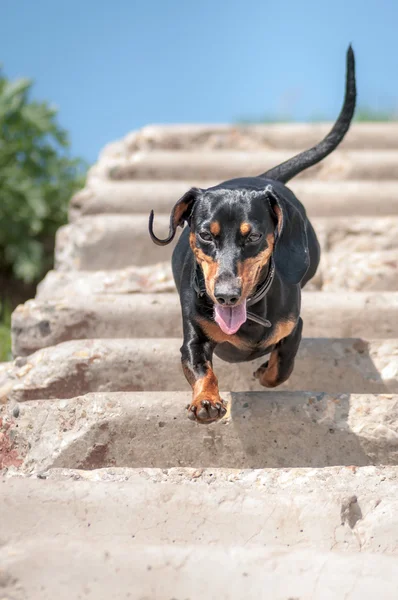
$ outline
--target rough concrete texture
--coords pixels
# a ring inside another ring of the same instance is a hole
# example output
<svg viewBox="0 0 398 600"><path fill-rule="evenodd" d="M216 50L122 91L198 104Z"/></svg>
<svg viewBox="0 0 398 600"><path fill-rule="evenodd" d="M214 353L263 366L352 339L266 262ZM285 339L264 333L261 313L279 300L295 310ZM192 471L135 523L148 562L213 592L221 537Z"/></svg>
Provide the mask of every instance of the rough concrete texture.
<svg viewBox="0 0 398 600"><path fill-rule="evenodd" d="M77 271L50 271L40 283L37 288L36 298L41 300L61 298L72 295L115 294L148 293L171 292L175 290L170 261L162 263L157 263L144 267L128 267L124 269L88 271L81 270ZM324 289L338 292L337 298L345 294L345 289L340 287L342 281L347 284L349 290L356 291L376 290L381 292L395 289L398 276L395 269L395 251L383 251L379 252L349 253L352 260L348 261L346 252L339 252L329 261L325 252L321 257L321 262L315 277L305 286L305 292ZM359 265L358 269L352 266L352 262ZM337 264L338 268L333 267Z"/></svg>
<svg viewBox="0 0 398 600"><path fill-rule="evenodd" d="M378 217L360 217L350 220L344 217L337 218L313 219L312 221L317 233L319 232L320 244L325 237L323 250L327 251L368 252L396 249L398 248L398 218L394 217Z"/></svg>
<svg viewBox="0 0 398 600"><path fill-rule="evenodd" d="M224 181L235 177L256 176L289 159L295 154L292 150L265 151L232 151L226 150L222 152L176 151L150 150L152 151L138 151L128 156L105 157L88 171L88 182L97 179L110 179L116 181L132 179L141 180L149 179L202 180L213 180ZM302 180L316 178L323 180L385 180L398 179L398 150L381 150L377 152L363 150L359 151L341 151L337 150L322 161L297 175L297 179Z"/></svg>
<svg viewBox="0 0 398 600"><path fill-rule="evenodd" d="M74 295L80 296L98 294L126 294L171 292L175 290L170 261L147 266L137 267L133 266L118 270L76 271L49 271L43 280L38 284L36 298L41 300L48 299L62 298Z"/></svg>
<svg viewBox="0 0 398 600"><path fill-rule="evenodd" d="M338 465L398 465L398 394L333 394L302 392L236 392L222 394L228 405L227 414L222 420L207 426L194 423L187 418L186 408L187 395L183 392L115 392L90 394L70 399L48 401L34 401L0 406L2 437L8 443L1 448L2 466L12 474L19 468L20 472L37 473L52 467L89 470L106 467L163 468L180 467L205 468L236 468L240 469L309 467L314 468Z"/></svg>
<svg viewBox="0 0 398 600"><path fill-rule="evenodd" d="M358 291L364 290L376 292L382 290L398 291L398 249L378 251L373 251L352 252L347 256L348 247L346 251L324 253L321 258L319 271L314 279L313 285L318 285L322 290L331 292L335 291L339 293L343 290Z"/></svg>
<svg viewBox="0 0 398 600"><path fill-rule="evenodd" d="M77 598L96 600L119 600L131 598L135 600L221 600L270 600L337 600L374 600L382 589L382 600L395 600L398 581L395 571L396 557L365 554L360 555L316 552L307 550L283 551L266 548L247 549L243 547L163 546L134 546L128 538L91 541L90 537L74 539L71 533L67 538L32 538L6 546L0 553L0 558L4 557L4 600L69 600Z"/></svg>
<svg viewBox="0 0 398 600"><path fill-rule="evenodd" d="M75 395L99 391L163 391L186 390L186 403L190 398L189 388L181 369L179 349L181 345L181 339L168 338L164 339L135 339L73 340L40 350L28 357L18 357L11 366L3 372L0 382L0 402L11 401L21 402L36 399L70 398ZM366 341L359 338L339 339L308 338L303 339L296 359L294 371L290 379L277 389L324 391L332 393L344 392L377 393L398 391L398 340ZM265 361L267 357L248 362L236 364L227 363L215 357L214 366L221 390L243 391L263 389L252 373Z"/></svg>
<svg viewBox="0 0 398 600"><path fill-rule="evenodd" d="M57 231L55 254L56 269L65 271L80 270L119 269L134 265L146 265L170 259L175 242L161 248L151 242L148 232L148 215L96 215L83 217L76 222L62 227ZM398 217L391 217L364 217L349 221L346 217L334 218L317 218L312 220L320 241L322 251L334 251L365 252L396 249L398 244ZM160 237L167 236L169 228L169 216L160 214L155 217L155 233Z"/></svg>
<svg viewBox="0 0 398 600"><path fill-rule="evenodd" d="M125 155L141 150L182 150L201 149L205 151L212 150L257 150L282 149L303 150L311 147L319 142L330 130L334 123L315 123L311 124L297 123L249 125L234 126L221 124L213 125L181 124L175 125L151 125L130 133L122 140L111 146L106 147L104 155L111 156ZM398 123L355 123L351 125L349 133L339 147L348 150L375 150L398 149Z"/></svg>
<svg viewBox="0 0 398 600"><path fill-rule="evenodd" d="M148 215L123 216L119 215L95 215L81 218L78 222L61 227L56 233L55 264L56 269L65 271L74 270L86 270L95 271L101 269L118 269L133 266L146 266L155 262L165 261L170 259L175 242L161 249L151 242L148 232ZM167 236L169 218L162 214L157 223L157 231L159 236Z"/></svg>
<svg viewBox="0 0 398 600"><path fill-rule="evenodd" d="M259 469L255 470L174 468L170 469L120 469L110 468L92 471L51 469L40 474L47 479L23 478L4 478L0 486L4 519L4 534L10 541L15 539L14 522L20 520L20 534L24 537L31 534L51 538L57 534L66 541L71 530L82 540L87 536L93 541L117 539L122 543L129 540L133 547L173 543L177 546L194 544L203 548L223 543L227 548L235 545L247 548L272 547L281 551L291 548L306 549L315 543L321 552L333 550L346 553L353 551L396 554L398 541L397 496L397 469L392 467L351 467L314 469ZM198 528L198 524L208 516L214 526ZM319 513L310 508L315 502L319 507ZM48 519L48 508L51 508L52 519ZM217 511L219 519L210 518ZM286 513L292 516L291 521L286 519Z"/></svg>
<svg viewBox="0 0 398 600"><path fill-rule="evenodd" d="M158 294L85 294L83 290L75 289L79 295L68 293L57 299L45 300L31 300L17 307L12 316L12 347L14 356L25 356L47 346L52 346L71 339L116 338L161 338L182 336L182 322L179 295L170 293ZM345 337L398 338L398 292L348 292L332 293L303 291L301 315L304 321L304 332L307 337Z"/></svg>
<svg viewBox="0 0 398 600"><path fill-rule="evenodd" d="M173 205L193 184L198 187L207 188L220 182L214 181L175 181L171 180L129 181L116 182L104 180L94 180L89 186L79 192L71 199L69 215L71 222L84 215L113 213L118 214L131 214L145 212L149 206L157 213L169 214ZM378 216L398 214L398 183L394 181L377 181L373 182L353 181L342 182L327 181L293 181L288 185L304 205L310 217L327 216L352 216L360 214L364 216L375 216L376 209ZM375 204L377 197L377 210Z"/></svg>

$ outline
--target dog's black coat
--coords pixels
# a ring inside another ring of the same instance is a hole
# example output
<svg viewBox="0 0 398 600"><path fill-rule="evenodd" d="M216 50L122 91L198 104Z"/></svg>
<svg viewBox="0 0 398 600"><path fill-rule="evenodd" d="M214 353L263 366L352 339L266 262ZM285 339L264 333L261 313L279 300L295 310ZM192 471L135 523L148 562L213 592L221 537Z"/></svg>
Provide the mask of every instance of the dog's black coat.
<svg viewBox="0 0 398 600"><path fill-rule="evenodd" d="M285 183L301 171L320 161L339 144L348 130L355 108L356 93L354 55L350 46L347 53L346 93L343 108L331 132L318 145L259 176L234 179L205 190L191 189L176 204L171 214L169 238L160 241L153 233L153 211L150 217L149 230L153 241L161 246L173 240L177 226L190 225L182 233L173 254L172 263L174 279L180 296L183 322L184 340L181 350L184 373L193 387L194 395L188 415L200 422L211 422L226 413L218 393L217 380L212 370L212 357L213 351L224 360L234 362L251 360L271 352L270 360L257 370L256 375L262 384L268 387L277 386L290 376L301 338L302 322L300 315L301 289L314 275L319 264L320 250L316 235L303 206ZM272 284L263 298L249 308L252 314L270 322L270 328L248 318L234 335L227 336L214 322L214 306L218 304L226 306L237 306L261 288L262 282L272 280ZM253 281L253 269L258 274Z"/></svg>

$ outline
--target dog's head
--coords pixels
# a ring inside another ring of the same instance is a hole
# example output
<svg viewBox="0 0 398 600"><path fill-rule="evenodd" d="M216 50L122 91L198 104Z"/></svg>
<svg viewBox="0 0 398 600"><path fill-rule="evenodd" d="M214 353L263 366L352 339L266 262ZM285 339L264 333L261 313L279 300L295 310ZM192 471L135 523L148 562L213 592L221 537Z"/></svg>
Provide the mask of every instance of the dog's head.
<svg viewBox="0 0 398 600"><path fill-rule="evenodd" d="M149 231L154 242L161 245L168 244L174 238L177 227L187 222L190 228L190 246L203 272L207 293L214 303L216 320L225 333L235 333L246 319L246 302L267 274L271 255L273 255L277 272L286 283L298 284L304 276L309 266L309 260L305 221L293 203L289 201L290 191L279 183L277 192L274 185L265 183L264 188L240 187L232 181L207 190L192 188L177 202L171 213L169 238L160 241L152 232L153 212L150 217Z"/></svg>

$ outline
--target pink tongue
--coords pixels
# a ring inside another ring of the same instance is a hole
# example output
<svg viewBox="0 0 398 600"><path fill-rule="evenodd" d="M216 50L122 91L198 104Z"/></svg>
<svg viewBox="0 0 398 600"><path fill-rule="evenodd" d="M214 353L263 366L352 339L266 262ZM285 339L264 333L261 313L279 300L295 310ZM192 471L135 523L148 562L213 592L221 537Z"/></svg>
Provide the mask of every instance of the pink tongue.
<svg viewBox="0 0 398 600"><path fill-rule="evenodd" d="M229 335L236 333L241 326L247 319L246 310L246 300L242 304L232 307L224 307L219 305L215 305L215 320L223 332Z"/></svg>

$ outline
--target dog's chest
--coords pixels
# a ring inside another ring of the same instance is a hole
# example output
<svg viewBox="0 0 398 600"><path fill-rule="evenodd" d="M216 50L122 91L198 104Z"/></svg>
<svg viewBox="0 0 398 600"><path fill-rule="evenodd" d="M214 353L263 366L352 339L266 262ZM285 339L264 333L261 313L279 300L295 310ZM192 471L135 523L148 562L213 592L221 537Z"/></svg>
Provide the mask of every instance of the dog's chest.
<svg viewBox="0 0 398 600"><path fill-rule="evenodd" d="M208 337L219 345L223 345L225 351L228 351L228 346L234 350L232 355L236 355L236 350L245 355L249 355L254 352L263 351L276 344L281 340L291 334L296 325L297 319L282 319L275 323L269 328L262 328L261 326L256 326L255 329L244 325L236 334L230 335L223 332L215 322L204 319L200 319L200 324L203 330ZM259 327L263 330L259 337ZM255 330L257 335L253 335Z"/></svg>

